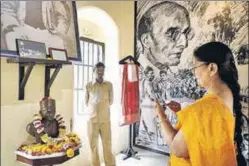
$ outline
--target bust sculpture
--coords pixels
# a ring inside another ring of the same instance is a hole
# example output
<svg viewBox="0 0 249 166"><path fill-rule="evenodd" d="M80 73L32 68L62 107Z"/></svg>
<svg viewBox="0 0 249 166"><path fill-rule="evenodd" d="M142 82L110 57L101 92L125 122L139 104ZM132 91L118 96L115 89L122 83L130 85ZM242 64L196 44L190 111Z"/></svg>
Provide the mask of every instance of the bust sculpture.
<svg viewBox="0 0 249 166"><path fill-rule="evenodd" d="M49 97L44 97L40 102L40 109L39 114L35 114L32 122L27 125L26 130L31 136L35 137L36 141L36 143L46 143L53 138L62 137L65 135L65 131L66 129L64 124L63 117L59 114L56 115L56 107L55 100Z"/></svg>

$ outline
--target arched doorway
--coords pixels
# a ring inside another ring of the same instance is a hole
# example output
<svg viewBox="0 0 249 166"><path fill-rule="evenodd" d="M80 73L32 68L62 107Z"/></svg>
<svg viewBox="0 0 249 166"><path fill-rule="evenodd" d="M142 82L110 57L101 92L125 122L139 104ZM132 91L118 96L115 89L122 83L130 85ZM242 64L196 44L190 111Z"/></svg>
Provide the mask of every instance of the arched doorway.
<svg viewBox="0 0 249 166"><path fill-rule="evenodd" d="M105 75L105 79L111 82L114 86L114 102L111 108L111 114L112 126L112 131L116 132L115 136L117 137L120 134L117 134L119 127L118 125L119 115L117 114L121 113L117 110L121 110L120 100L121 92L121 83L119 71L119 66L118 62L119 58L119 35L118 28L116 24L110 16L103 10L99 8L90 6L85 6L87 7L78 8L77 12L78 14L78 21L80 36L92 39L99 42L103 42L105 45L105 62L106 68ZM84 110L85 113L79 114L77 110L74 108L73 123L73 129L80 137L82 141L85 145L83 144L84 154L80 156L80 160L85 161L89 160L89 154L87 134L87 127L86 123L88 118L87 109ZM119 148L114 148L114 153L119 151ZM83 85L82 89L86 88ZM80 100L84 100L84 96L83 98ZM116 139L114 136L112 139ZM84 104L84 101L81 103Z"/></svg>

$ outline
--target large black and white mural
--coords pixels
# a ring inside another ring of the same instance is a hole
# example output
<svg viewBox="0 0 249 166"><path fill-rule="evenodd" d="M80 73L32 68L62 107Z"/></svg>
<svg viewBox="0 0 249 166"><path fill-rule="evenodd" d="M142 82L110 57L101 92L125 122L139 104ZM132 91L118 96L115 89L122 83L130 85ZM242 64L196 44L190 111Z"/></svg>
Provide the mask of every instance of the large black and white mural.
<svg viewBox="0 0 249 166"><path fill-rule="evenodd" d="M76 6L75 2L59 1L1 1L1 55L11 56L15 56L17 48L16 47L16 39L20 39L45 43L47 52L49 47L61 49L66 49L68 53L69 58L75 60L80 60L80 55L78 35L78 31L76 10Z"/></svg>
<svg viewBox="0 0 249 166"><path fill-rule="evenodd" d="M162 105L172 100L176 101L181 103L182 108L191 103L205 94L205 90L198 87L197 83L192 72L192 60L193 50L200 45L206 42L213 41L220 41L225 43L232 48L239 69L241 86L248 87L248 69L246 64L248 64L248 2L222 1L204 1L200 2L194 1L178 1L174 2L162 1L139 1L135 3L135 23L136 27L135 34L135 55L141 65L140 72L140 99L141 121L135 125L135 133L134 142L136 146L167 154L169 150L166 144L163 143L162 135L154 109L154 98L156 97ZM164 107L170 121L174 125L177 121L175 113L168 110Z"/></svg>

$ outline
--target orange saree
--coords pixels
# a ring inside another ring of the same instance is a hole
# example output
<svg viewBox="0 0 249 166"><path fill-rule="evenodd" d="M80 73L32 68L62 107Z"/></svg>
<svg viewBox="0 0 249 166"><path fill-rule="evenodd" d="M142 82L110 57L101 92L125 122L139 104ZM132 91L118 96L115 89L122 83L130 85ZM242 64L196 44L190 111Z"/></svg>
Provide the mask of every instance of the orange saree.
<svg viewBox="0 0 249 166"><path fill-rule="evenodd" d="M213 94L208 94L199 100L183 109L177 113L178 118L178 122L175 128L182 131L186 142L189 154L189 159L178 158L172 154L170 158L170 162L171 166L236 166L236 157L234 143L233 139L234 137L234 133L235 119L233 114L220 98Z"/></svg>

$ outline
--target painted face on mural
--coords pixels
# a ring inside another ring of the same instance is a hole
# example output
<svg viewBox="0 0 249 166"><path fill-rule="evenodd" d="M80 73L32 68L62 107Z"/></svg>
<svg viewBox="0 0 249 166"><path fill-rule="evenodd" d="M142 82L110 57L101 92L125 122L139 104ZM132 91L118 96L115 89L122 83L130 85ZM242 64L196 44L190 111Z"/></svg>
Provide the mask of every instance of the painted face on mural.
<svg viewBox="0 0 249 166"><path fill-rule="evenodd" d="M152 70L148 71L148 73L146 75L149 81L153 81L154 77L155 77L154 72L155 71Z"/></svg>
<svg viewBox="0 0 249 166"><path fill-rule="evenodd" d="M167 76L166 72L161 72L160 75L162 81L166 81L167 80Z"/></svg>
<svg viewBox="0 0 249 166"><path fill-rule="evenodd" d="M161 62L170 66L175 66L179 64L180 63L180 59L183 51L187 46L188 42L187 37L188 34L190 29L190 25L189 18L187 18L185 14L182 13L182 11L177 11L170 17L166 17L165 15L161 15L157 18L156 19L153 24L153 29L151 35L151 40L152 38L150 45L151 45L150 50L151 53L157 61ZM167 19L167 22L163 21Z"/></svg>
<svg viewBox="0 0 249 166"><path fill-rule="evenodd" d="M242 109L242 113L248 118L248 103L246 102L241 102Z"/></svg>

